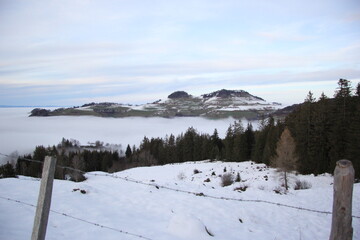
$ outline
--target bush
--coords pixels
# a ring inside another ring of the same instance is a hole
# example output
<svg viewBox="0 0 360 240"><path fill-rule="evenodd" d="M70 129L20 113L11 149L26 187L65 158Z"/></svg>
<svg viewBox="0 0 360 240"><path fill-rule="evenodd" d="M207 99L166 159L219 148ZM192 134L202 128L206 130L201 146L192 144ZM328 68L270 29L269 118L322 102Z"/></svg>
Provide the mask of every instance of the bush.
<svg viewBox="0 0 360 240"><path fill-rule="evenodd" d="M283 195L281 194L286 194L286 189L284 187L278 186L274 188L273 191L278 194Z"/></svg>
<svg viewBox="0 0 360 240"><path fill-rule="evenodd" d="M236 191L242 192L246 191L247 187L248 189L248 185L243 185L238 187L237 187L233 190Z"/></svg>
<svg viewBox="0 0 360 240"><path fill-rule="evenodd" d="M186 179L186 174L185 176L184 172L180 172L177 177L178 177L179 180L183 180Z"/></svg>
<svg viewBox="0 0 360 240"><path fill-rule="evenodd" d="M201 173L202 172L197 169L194 169L193 172L195 174Z"/></svg>
<svg viewBox="0 0 360 240"><path fill-rule="evenodd" d="M310 189L312 186L313 185L309 182L304 180L303 181L299 180L296 180L294 190L306 189Z"/></svg>
<svg viewBox="0 0 360 240"><path fill-rule="evenodd" d="M239 172L238 172L236 176L235 182L240 182L241 180L241 178Z"/></svg>
<svg viewBox="0 0 360 240"><path fill-rule="evenodd" d="M223 174L221 178L221 184L223 187L228 186L232 184L233 184L234 180L234 176L230 173L225 173L227 174Z"/></svg>
<svg viewBox="0 0 360 240"><path fill-rule="evenodd" d="M70 175L70 181L79 182L85 181L86 179L86 177L81 173L77 172Z"/></svg>

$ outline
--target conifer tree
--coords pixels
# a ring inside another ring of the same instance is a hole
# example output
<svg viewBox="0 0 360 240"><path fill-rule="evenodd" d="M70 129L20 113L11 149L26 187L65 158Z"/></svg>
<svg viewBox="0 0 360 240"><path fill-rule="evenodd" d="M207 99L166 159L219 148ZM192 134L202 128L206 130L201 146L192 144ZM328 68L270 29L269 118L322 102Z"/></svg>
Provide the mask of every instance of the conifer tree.
<svg viewBox="0 0 360 240"><path fill-rule="evenodd" d="M294 140L288 128L285 128L281 135L280 139L277 143L276 151L276 155L272 158L272 165L280 170L284 173L284 184L287 191L288 189L288 175L287 177L288 172L292 171L297 169L297 164L298 158L296 154L296 145Z"/></svg>
<svg viewBox="0 0 360 240"><path fill-rule="evenodd" d="M15 177L15 170L13 166L8 161L7 163L1 166L0 167L0 178L4 178Z"/></svg>
<svg viewBox="0 0 360 240"><path fill-rule="evenodd" d="M250 123L248 123L247 129L245 131L244 136L245 134L246 143L245 150L245 154L246 160L250 160L251 158L251 157L255 142L255 138L252 124Z"/></svg>
<svg viewBox="0 0 360 240"><path fill-rule="evenodd" d="M125 152L126 158L130 158L132 154L132 151L129 144L128 144Z"/></svg>
<svg viewBox="0 0 360 240"><path fill-rule="evenodd" d="M278 134L275 125L275 121L273 117L270 117L268 123L268 127L269 129L266 136L265 144L262 158L264 163L268 165L270 164L270 160L275 153L276 145L276 143L278 139Z"/></svg>
<svg viewBox="0 0 360 240"><path fill-rule="evenodd" d="M220 159L222 158L222 154L223 146L224 146L222 141L219 137L217 129L215 127L215 129L212 136L211 134L211 140L213 145L213 149L212 151L213 155L212 157L216 159Z"/></svg>
<svg viewBox="0 0 360 240"><path fill-rule="evenodd" d="M229 127L228 127L224 141L225 149L225 157L226 161L231 161L233 160L233 156L234 140L234 134L232 125L231 123Z"/></svg>
<svg viewBox="0 0 360 240"><path fill-rule="evenodd" d="M346 153L346 149L348 145L348 128L350 124L350 112L351 100L351 82L345 79L340 79L338 83L339 87L337 89L335 93L335 103L331 113L333 117L332 122L331 134L330 138L332 146L330 150L330 158L331 156L330 167L331 169L335 168L336 161L345 158Z"/></svg>
<svg viewBox="0 0 360 240"><path fill-rule="evenodd" d="M263 158L264 151L266 143L267 136L269 131L268 120L264 120L264 118L261 122L260 128L255 134L255 143L253 152L252 154L252 160L258 163L264 163Z"/></svg>

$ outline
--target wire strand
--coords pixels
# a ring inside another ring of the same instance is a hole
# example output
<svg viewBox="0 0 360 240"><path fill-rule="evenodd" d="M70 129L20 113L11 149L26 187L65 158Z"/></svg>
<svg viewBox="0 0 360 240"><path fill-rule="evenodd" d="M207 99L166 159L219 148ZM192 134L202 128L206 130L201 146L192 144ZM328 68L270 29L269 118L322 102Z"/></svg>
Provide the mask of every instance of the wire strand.
<svg viewBox="0 0 360 240"><path fill-rule="evenodd" d="M149 240L153 240L153 239L140 235L119 229L107 226L97 223L93 222L77 217L59 211L53 210L50 209L50 212L70 218L89 224L106 229L107 229L118 232L124 234L133 236L139 238ZM0 196L0 198L6 200L14 202L25 205L36 208L36 206L32 204L27 203L22 201L6 197Z"/></svg>

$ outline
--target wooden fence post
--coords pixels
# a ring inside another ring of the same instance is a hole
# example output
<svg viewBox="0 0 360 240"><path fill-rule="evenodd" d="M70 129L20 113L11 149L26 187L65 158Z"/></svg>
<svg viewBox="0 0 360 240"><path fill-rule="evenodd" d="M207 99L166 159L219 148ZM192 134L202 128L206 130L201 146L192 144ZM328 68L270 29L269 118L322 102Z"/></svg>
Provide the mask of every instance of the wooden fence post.
<svg viewBox="0 0 360 240"><path fill-rule="evenodd" d="M55 170L56 162L56 158L52 157L46 156L44 163L40 188L37 206L32 235L31 240L44 240L45 238L47 225L51 202L52 189Z"/></svg>
<svg viewBox="0 0 360 240"><path fill-rule="evenodd" d="M354 178L354 169L351 161L347 160L340 160L336 162L336 167L334 173L334 194L333 203L332 222L331 229L330 240L351 240L353 235L352 220L352 201Z"/></svg>

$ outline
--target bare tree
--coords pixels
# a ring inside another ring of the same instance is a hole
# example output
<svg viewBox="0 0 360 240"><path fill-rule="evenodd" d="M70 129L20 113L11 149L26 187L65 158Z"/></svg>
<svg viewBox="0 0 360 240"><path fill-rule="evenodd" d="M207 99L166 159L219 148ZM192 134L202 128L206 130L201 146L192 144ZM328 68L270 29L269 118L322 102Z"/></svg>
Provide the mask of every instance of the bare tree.
<svg viewBox="0 0 360 240"><path fill-rule="evenodd" d="M297 164L298 158L295 151L296 149L296 145L294 140L292 136L291 135L290 130L286 127L282 133L280 138L277 144L276 153L275 157L273 157L271 162L273 166L277 168L281 171L282 171L284 175L283 180L284 178L284 184L287 191L288 189L288 172L292 171L297 169Z"/></svg>
<svg viewBox="0 0 360 240"><path fill-rule="evenodd" d="M84 181L85 179L84 175L80 172L81 171L84 171L85 167L85 162L83 158L78 155L75 155L72 161L73 167L78 170L81 170L79 171L74 171L73 171L71 175L72 175L73 180L76 182Z"/></svg>

